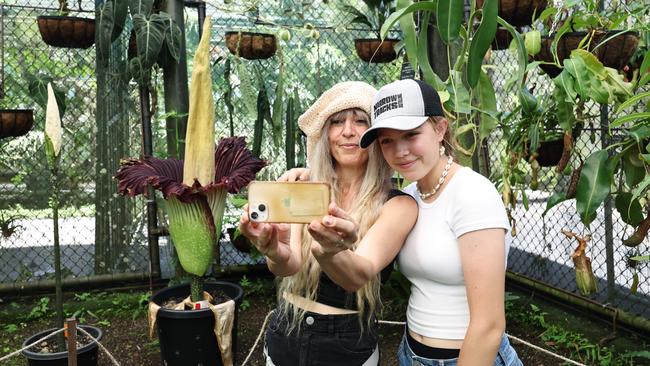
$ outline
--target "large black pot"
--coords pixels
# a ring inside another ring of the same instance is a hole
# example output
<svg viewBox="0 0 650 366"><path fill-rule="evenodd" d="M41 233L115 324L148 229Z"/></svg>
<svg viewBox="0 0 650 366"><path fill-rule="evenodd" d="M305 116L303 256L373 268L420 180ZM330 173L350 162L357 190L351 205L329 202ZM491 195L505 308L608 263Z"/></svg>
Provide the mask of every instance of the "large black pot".
<svg viewBox="0 0 650 366"><path fill-rule="evenodd" d="M185 311L160 308L156 317L156 323L162 358L165 365L170 366L200 365L207 366L222 366L221 355L214 330L214 324L215 320L213 312L209 309L191 310ZM229 282L217 281L204 284L204 290L208 291L217 289L222 291L229 297L235 301L235 316L232 332L232 343L233 363L237 364L235 358L237 347L237 319L238 309L243 297L243 290L239 285ZM183 299L190 295L190 284L185 284L163 289L154 294L149 300L159 305L172 298Z"/></svg>
<svg viewBox="0 0 650 366"><path fill-rule="evenodd" d="M28 360L28 366L68 366L68 352L44 353L39 353L28 350L24 350L22 353ZM98 355L98 346L94 341L77 349L77 366L93 366L97 365ZM56 327L36 334L24 341L22 348L45 337L57 330ZM96 340L101 340L103 332L98 328L87 325L81 325L80 327L93 336ZM50 340L56 339L56 336L49 339ZM79 331L78 337L81 335Z"/></svg>

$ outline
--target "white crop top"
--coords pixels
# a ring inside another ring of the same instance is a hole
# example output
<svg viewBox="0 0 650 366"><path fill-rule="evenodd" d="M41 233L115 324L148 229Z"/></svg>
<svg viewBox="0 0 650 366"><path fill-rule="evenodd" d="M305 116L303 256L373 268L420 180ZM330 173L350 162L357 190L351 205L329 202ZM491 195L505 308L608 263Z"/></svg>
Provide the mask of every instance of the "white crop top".
<svg viewBox="0 0 650 366"><path fill-rule="evenodd" d="M411 293L407 310L408 328L421 335L432 338L463 340L469 323L469 310L457 238L468 232L492 228L510 228L505 209L499 194L492 183L487 179L469 168L463 167L454 174L446 187L432 203L423 202L418 195L415 183L409 185L403 190L417 199L419 214L416 224L408 236L398 256L398 268L411 282ZM510 236L507 232L505 247L506 259L509 248Z"/></svg>

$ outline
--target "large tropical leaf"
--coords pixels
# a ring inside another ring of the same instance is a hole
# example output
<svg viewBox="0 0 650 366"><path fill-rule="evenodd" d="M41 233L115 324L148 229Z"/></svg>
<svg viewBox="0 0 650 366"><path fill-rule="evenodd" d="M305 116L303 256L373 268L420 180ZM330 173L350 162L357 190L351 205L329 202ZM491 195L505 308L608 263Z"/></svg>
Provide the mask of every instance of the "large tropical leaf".
<svg viewBox="0 0 650 366"><path fill-rule="evenodd" d="M603 85L600 77L604 78L596 65L592 63L588 65L582 57L573 50L571 58L564 60L564 67L566 71L570 73L574 80L574 87L576 92L585 100L592 99L599 103L608 103L610 98L609 91ZM600 70L604 73L604 68L598 60L595 61L600 64Z"/></svg>
<svg viewBox="0 0 650 366"><path fill-rule="evenodd" d="M436 14L437 25L441 40L446 44L448 44L459 37L460 28L464 20L464 0L446 0L444 1L438 1L438 4Z"/></svg>
<svg viewBox="0 0 650 366"><path fill-rule="evenodd" d="M606 150L600 150L590 155L585 161L578 183L576 195L576 207L582 222L585 226L589 226L596 216L596 210L603 202L609 194L613 178L613 173L612 168L608 162L608 154Z"/></svg>
<svg viewBox="0 0 650 366"><path fill-rule="evenodd" d="M407 13L399 18L400 27L402 31L404 45L406 49L408 59L413 69L417 73L419 69L417 56L418 52L417 35L416 26L413 17L410 13ZM397 0L397 10L406 8L412 5L412 0Z"/></svg>
<svg viewBox="0 0 650 366"><path fill-rule="evenodd" d="M133 17L137 15L141 15L147 18L151 13L153 6L154 0L129 0L129 9L132 16Z"/></svg>
<svg viewBox="0 0 650 366"><path fill-rule="evenodd" d="M545 216L550 209L560 203L566 200L567 200L566 196L564 192L554 192L551 197L547 200L547 204L542 216Z"/></svg>
<svg viewBox="0 0 650 366"><path fill-rule="evenodd" d="M152 19L156 18L165 23L164 40L167 50L173 59L178 62L180 58L181 38L182 34L180 28L176 22L168 13L164 12L159 12L161 13L152 15Z"/></svg>
<svg viewBox="0 0 650 366"><path fill-rule="evenodd" d="M644 178L646 174L644 162L640 158L640 152L637 145L635 144L624 152L621 158L622 160L622 169L625 175L625 182L628 187L633 187L640 183Z"/></svg>
<svg viewBox="0 0 650 366"><path fill-rule="evenodd" d="M60 116L62 118L65 112L66 108L65 93L62 89L55 85L54 80L51 76L39 74L37 75L26 73L25 77L27 80L29 93L33 100L41 107L46 110L48 102L48 84L52 84L52 87L58 107Z"/></svg>
<svg viewBox="0 0 650 366"><path fill-rule="evenodd" d="M113 19L114 23L111 36L111 41L115 41L121 34L124 28L128 11L128 4L127 0L111 0L113 3Z"/></svg>
<svg viewBox="0 0 650 366"><path fill-rule="evenodd" d="M97 33L96 38L96 45L97 59L106 63L109 58L111 44L113 39L112 36L114 25L114 5L112 1L107 1L97 9L95 29Z"/></svg>
<svg viewBox="0 0 650 366"><path fill-rule="evenodd" d="M429 48L420 46L418 49L418 63L420 66L424 80L438 91L442 91L445 90L445 84L433 70L429 61L428 52ZM422 25L418 37L417 45L428 45L428 32L429 20L432 13L428 11L424 11L422 14L421 23Z"/></svg>
<svg viewBox="0 0 650 366"><path fill-rule="evenodd" d="M462 76L459 71L451 70L449 81L447 85L447 90L451 96L449 101L451 109L457 113L463 113L467 114L471 113L470 95L469 92L462 81Z"/></svg>
<svg viewBox="0 0 650 366"><path fill-rule="evenodd" d="M478 82L481 66L485 55L495 37L496 32L499 0L485 0L483 7L481 21L479 26L472 38L469 49L469 53L467 67L467 81L470 87L474 88Z"/></svg>
<svg viewBox="0 0 650 366"><path fill-rule="evenodd" d="M384 39L393 26L402 18L406 16L410 16L412 20L412 13L418 11L424 10L431 11L436 11L436 2L430 1L420 1L415 3L407 2L402 3L398 2L397 10L388 17L382 26L380 32L380 37Z"/></svg>
<svg viewBox="0 0 650 366"><path fill-rule="evenodd" d="M136 36L138 56L141 60L144 67L149 69L156 61L159 53L162 47L165 37L165 29L167 25L161 16L155 14L149 19L148 19L141 15L135 15L133 19Z"/></svg>

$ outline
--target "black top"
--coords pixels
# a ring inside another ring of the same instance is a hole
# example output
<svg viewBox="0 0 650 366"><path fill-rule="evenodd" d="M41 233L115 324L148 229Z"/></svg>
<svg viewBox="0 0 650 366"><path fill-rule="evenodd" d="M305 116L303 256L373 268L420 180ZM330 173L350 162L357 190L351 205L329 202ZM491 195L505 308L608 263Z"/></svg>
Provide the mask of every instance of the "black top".
<svg viewBox="0 0 650 366"><path fill-rule="evenodd" d="M352 292L348 292L331 280L325 272L321 272L318 288L315 301L327 305L339 308L353 310L357 310L356 297L356 293ZM384 283L388 280L393 269L395 258L381 271L380 276L381 282ZM388 194L387 201L395 197L405 195L411 197L408 194L396 189L391 189Z"/></svg>

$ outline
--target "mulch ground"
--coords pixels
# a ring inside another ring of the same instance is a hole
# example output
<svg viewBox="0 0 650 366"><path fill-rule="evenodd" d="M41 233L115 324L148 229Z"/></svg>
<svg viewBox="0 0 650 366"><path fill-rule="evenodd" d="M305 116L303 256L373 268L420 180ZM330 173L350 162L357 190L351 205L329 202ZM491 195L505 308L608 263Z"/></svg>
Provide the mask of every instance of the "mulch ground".
<svg viewBox="0 0 650 366"><path fill-rule="evenodd" d="M118 316L108 316L102 317L103 324L98 325L104 332L101 342L111 353L122 366L162 365L157 339L148 338L148 327L146 317L142 314L134 318L126 314ZM266 279L262 289L247 297L248 305L239 311L238 340L236 360L238 365L242 364L258 336L266 315L274 306L273 282ZM20 347L20 343L30 335L53 326L51 317L22 325L8 335L4 333L0 338L6 338L0 342L0 357ZM397 365L395 354L403 332L403 325L380 324L380 348L382 352L382 365ZM539 366L563 364L558 359L523 345L512 342L525 365ZM539 339L540 330L525 324L509 321L508 333L546 348ZM387 320L402 321L404 316L403 305L387 304L383 318ZM265 365L262 353L262 345L260 341L247 365ZM10 361L1 364L10 366L27 364L23 357L14 357ZM113 365L107 357L101 354L99 365ZM7 327L9 320L0 317L0 333ZM0 316L3 308L8 302L0 302ZM29 309L30 305L26 304L24 308Z"/></svg>

